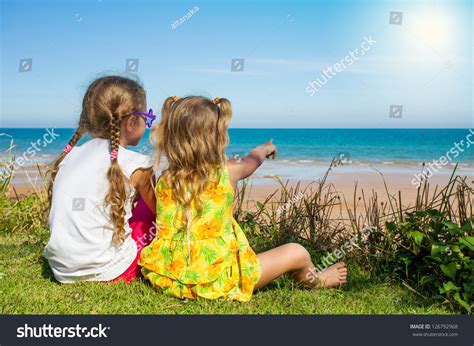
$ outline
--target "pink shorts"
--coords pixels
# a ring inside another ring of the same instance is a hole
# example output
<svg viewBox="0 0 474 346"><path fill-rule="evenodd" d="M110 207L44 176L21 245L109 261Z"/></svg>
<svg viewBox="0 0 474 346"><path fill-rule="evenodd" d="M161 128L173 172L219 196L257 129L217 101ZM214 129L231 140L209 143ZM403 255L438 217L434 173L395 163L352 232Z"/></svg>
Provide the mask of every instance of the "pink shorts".
<svg viewBox="0 0 474 346"><path fill-rule="evenodd" d="M139 260L142 249L152 241L155 235L155 229L154 225L155 217L143 200L144 199L140 198L132 212L132 216L129 220L129 224L132 230L132 239L137 243L137 256L129 267L119 276L111 281L116 282L120 280L124 280L128 283L140 275L140 267L137 262Z"/></svg>

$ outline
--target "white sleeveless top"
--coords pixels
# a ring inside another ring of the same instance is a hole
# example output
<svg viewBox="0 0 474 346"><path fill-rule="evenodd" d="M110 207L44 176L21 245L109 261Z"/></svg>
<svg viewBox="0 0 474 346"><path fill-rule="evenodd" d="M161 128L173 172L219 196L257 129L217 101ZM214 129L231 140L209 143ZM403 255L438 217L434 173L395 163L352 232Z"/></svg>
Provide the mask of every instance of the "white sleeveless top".
<svg viewBox="0 0 474 346"><path fill-rule="evenodd" d="M119 276L131 265L137 254L136 242L131 237L131 229L127 223L131 216L132 200L135 189L130 185L125 208L125 241L118 246L112 245L113 225L110 219L109 208L104 208L104 200L109 188L107 173L111 164L110 157L109 140L95 138L80 146L75 146L59 165L59 170L54 182L52 203L49 216L50 238L45 248L44 254L48 261L57 280L63 283L71 283L81 281L109 281ZM120 147L118 157L118 162L125 176L129 179L134 171L140 168L146 168L151 166L151 161L148 157Z"/></svg>

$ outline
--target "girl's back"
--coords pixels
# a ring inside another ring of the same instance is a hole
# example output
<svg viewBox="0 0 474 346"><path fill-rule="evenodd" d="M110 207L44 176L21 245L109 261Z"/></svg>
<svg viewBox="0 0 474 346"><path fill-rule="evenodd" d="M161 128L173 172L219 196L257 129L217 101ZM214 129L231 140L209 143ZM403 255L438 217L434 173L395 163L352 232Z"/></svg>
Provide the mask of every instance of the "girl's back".
<svg viewBox="0 0 474 346"><path fill-rule="evenodd" d="M111 246L113 233L113 225L110 221L110 211L104 204L104 200L109 188L107 173L111 165L109 149L109 140L96 138L79 146L75 146L61 162L55 180L49 220L51 234L50 239L45 249L45 256L49 261L55 277L63 283L87 280L108 281L120 275L127 267L136 255L136 245L129 235L131 231L129 225L125 222L125 241L118 246ZM150 166L149 158L119 146L118 164L128 179L137 168ZM131 217L131 199L134 191L130 185L127 195L127 200L124 206L126 221Z"/></svg>
<svg viewBox="0 0 474 346"><path fill-rule="evenodd" d="M216 169L214 177L210 178L210 181L201 198L202 202L202 212L199 216L194 203L191 204L190 213L192 220L188 231L190 237L194 240L200 240L210 238L215 238L231 232L232 208L234 193L233 189L229 181L227 170ZM163 226L156 231L160 238L174 239L182 234L182 229L186 227L186 212L181 204L174 198L171 187L162 180L164 179L159 179L156 186L157 208L157 225Z"/></svg>
<svg viewBox="0 0 474 346"><path fill-rule="evenodd" d="M202 208L200 213L193 203L188 211L173 197L172 190L162 179L158 180L156 188L157 206L157 235L151 245L143 250L140 263L147 278L156 286L164 290L167 294L178 297L194 298L198 296L213 299L221 297L243 301L249 300L260 273L259 261L249 245L245 236L233 217L232 211L234 192L229 180L227 169L217 169L201 196ZM186 220L188 216L192 217L188 227Z"/></svg>
<svg viewBox="0 0 474 346"><path fill-rule="evenodd" d="M168 163L157 184L155 193L157 201L157 234L152 243L143 250L140 259L143 274L153 285L169 295L181 298L191 298L202 297L210 299L220 298L242 301L250 300L254 287L260 277L260 263L241 229L232 216L233 188L229 180L225 150L229 140L227 132L227 127L231 117L230 101L223 99L216 99L212 101L203 97L190 96L183 99L171 97L166 100L161 113L162 117L159 124L154 128L152 137L158 150L157 157L165 156Z"/></svg>

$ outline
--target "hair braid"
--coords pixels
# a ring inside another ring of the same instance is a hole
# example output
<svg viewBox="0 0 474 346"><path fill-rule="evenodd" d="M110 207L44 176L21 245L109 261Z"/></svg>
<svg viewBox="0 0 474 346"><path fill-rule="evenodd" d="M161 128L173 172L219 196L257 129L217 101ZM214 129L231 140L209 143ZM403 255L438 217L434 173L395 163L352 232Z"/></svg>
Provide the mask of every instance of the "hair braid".
<svg viewBox="0 0 474 346"><path fill-rule="evenodd" d="M59 166L60 164L71 149L73 147L77 144L86 131L86 118L85 114L81 114L80 120L75 132L71 138L66 146L69 150L64 150L59 154L48 173L49 177L49 182L47 191L48 197L48 203L45 210L44 217L47 218L51 207L52 199L53 187L54 181L59 170Z"/></svg>
<svg viewBox="0 0 474 346"><path fill-rule="evenodd" d="M124 217L125 213L126 189L126 179L118 163L118 157L117 157L120 144L120 128L121 120L116 115L112 115L110 122L110 139L111 161L111 165L108 171L107 176L109 183L109 189L104 202L111 208L111 220L114 226L112 242L119 245L124 239L124 227L125 221Z"/></svg>

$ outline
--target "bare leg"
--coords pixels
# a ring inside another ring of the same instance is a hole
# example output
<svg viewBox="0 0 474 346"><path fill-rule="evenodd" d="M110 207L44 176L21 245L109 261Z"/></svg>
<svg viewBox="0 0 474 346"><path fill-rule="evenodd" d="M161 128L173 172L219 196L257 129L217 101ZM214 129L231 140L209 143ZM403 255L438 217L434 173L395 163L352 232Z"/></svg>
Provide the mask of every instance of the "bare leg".
<svg viewBox="0 0 474 346"><path fill-rule="evenodd" d="M294 280L308 287L332 287L346 283L347 275L347 268L343 262L339 262L320 272L317 271L307 250L301 245L294 243L289 243L267 251L262 253L258 254L260 261L262 270L261 277L254 289L262 288L285 273L291 273Z"/></svg>

